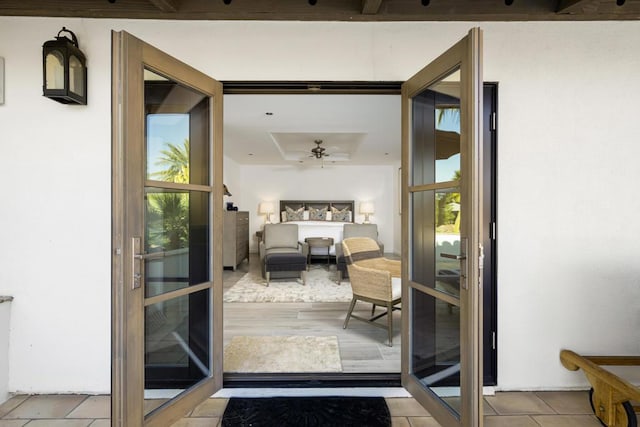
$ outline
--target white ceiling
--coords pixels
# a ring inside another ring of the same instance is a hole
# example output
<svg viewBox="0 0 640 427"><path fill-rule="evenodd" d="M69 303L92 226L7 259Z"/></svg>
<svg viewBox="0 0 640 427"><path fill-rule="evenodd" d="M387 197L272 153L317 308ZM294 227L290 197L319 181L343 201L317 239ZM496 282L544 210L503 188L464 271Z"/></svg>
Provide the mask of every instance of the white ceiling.
<svg viewBox="0 0 640 427"><path fill-rule="evenodd" d="M373 165L393 164L400 161L400 142L401 134L400 111L400 95L289 94L235 95L224 95L224 154L240 164L317 166L322 161L311 157L311 149L316 147L315 140L323 140L321 145L329 155L324 160L324 164Z"/></svg>

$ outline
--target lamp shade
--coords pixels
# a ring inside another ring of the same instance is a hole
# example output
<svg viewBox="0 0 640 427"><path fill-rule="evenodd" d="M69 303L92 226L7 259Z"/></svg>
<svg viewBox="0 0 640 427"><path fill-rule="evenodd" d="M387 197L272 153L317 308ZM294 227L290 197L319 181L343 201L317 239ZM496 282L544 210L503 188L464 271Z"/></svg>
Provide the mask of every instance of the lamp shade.
<svg viewBox="0 0 640 427"><path fill-rule="evenodd" d="M270 214L274 212L274 206L272 202L261 202L259 206L259 212L262 214Z"/></svg>
<svg viewBox="0 0 640 427"><path fill-rule="evenodd" d="M375 212L375 207L373 203L374 202L361 202L360 205L360 209L359 209L361 214L364 214L365 217L364 222L366 224L370 223L370 221L369 216Z"/></svg>
<svg viewBox="0 0 640 427"><path fill-rule="evenodd" d="M360 213L363 214L371 214L375 213L375 207L373 203L371 202L363 202L361 203L360 204Z"/></svg>

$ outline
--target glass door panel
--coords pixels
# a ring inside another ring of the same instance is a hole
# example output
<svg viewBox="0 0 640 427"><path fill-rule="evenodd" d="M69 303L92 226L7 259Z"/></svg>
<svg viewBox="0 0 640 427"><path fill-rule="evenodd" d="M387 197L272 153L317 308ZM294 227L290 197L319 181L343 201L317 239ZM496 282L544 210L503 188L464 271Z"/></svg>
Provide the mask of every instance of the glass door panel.
<svg viewBox="0 0 640 427"><path fill-rule="evenodd" d="M209 312L209 289L149 305L145 309L145 381L147 385L160 384L164 388L174 390L184 389L208 377L211 373L210 358L210 325L207 317L201 314Z"/></svg>
<svg viewBox="0 0 640 427"><path fill-rule="evenodd" d="M210 173L210 123L211 107L208 95L145 68L144 73L145 153L145 229L143 245L145 256L144 290L145 296L145 390L158 389L184 390L211 376L211 294L208 289L212 276L209 233L212 227ZM193 189L193 184L200 185L199 191ZM148 405L149 413L154 405Z"/></svg>
<svg viewBox="0 0 640 427"><path fill-rule="evenodd" d="M460 342L460 328L461 322L459 306L450 303L414 288L412 292L412 300L413 322L421 322L422 327L414 333L411 344L412 352L412 372L423 387L428 388L436 395L441 398L449 398L442 401L453 408L459 407L460 393L460 365L461 361Z"/></svg>
<svg viewBox="0 0 640 427"><path fill-rule="evenodd" d="M203 284L208 282L211 274L208 262L211 255L209 246L205 244L210 224L209 196L206 192L146 187L145 192L145 240L144 244L145 254L145 297L151 297L180 289Z"/></svg>
<svg viewBox="0 0 640 427"><path fill-rule="evenodd" d="M479 38L479 30L475 30L403 85L403 145L405 155L403 159L403 210L409 214L403 219L404 261L406 268L403 283L403 342L409 342L409 349L403 349L402 383L432 414L443 426L481 426L481 372L479 347L478 306L478 263L468 261L478 254L478 246L470 247L469 242L477 245L478 222L476 157L480 156L475 135L477 96L470 91L480 81L477 68L471 64L473 40Z"/></svg>

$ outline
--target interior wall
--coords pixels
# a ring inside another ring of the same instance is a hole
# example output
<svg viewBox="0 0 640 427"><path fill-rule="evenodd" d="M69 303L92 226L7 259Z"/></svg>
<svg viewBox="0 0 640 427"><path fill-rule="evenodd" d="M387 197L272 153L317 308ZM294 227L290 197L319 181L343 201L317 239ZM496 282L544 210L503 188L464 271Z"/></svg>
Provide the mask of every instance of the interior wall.
<svg viewBox="0 0 640 427"><path fill-rule="evenodd" d="M321 169L319 161L317 165L301 167L297 165L276 167L263 165L259 166L245 165L241 167L241 202L238 206L240 210L248 210L250 214L250 249L253 253L258 251L255 232L263 227L265 216L257 212L260 201L272 201L277 210L280 200L353 200L355 204L355 222L363 222L365 216L358 212L360 203L364 201L373 202L376 210L370 218L371 222L377 224L380 239L385 245L385 251L394 252L394 227L393 206L390 202L397 193L393 185L395 168L391 166L347 166L327 164ZM280 222L279 213L275 213L272 222Z"/></svg>
<svg viewBox="0 0 640 427"><path fill-rule="evenodd" d="M13 295L10 344L10 390L20 392L104 392L110 389L110 183L111 177L110 142L110 31L124 29L220 80L405 80L443 50L461 38L474 23L183 22L0 17L0 56L5 57L5 104L0 106L0 169L5 175L0 223L4 225L0 253L0 295ZM640 206L633 183L640 182L637 160L640 156L638 109L634 94L640 93L639 22L521 23L480 23L484 31L484 80L499 82L498 215L499 389L553 389L585 386L583 374L566 371L557 360L561 347L586 353L640 354L640 268L635 260L640 252L640 225L635 216ZM75 32L89 63L89 106L64 106L42 97L41 46L54 37L63 25ZM241 188L261 182L257 173L239 166ZM238 204L255 209L259 198L271 195L256 192L253 196L239 194ZM298 184L290 178L279 178L289 189Z"/></svg>
<svg viewBox="0 0 640 427"><path fill-rule="evenodd" d="M223 166L224 170L223 177L224 182L231 196L225 196L224 199L223 207L226 207L225 203L230 202L235 204L233 205L238 205L239 195L243 193L243 189L240 188L242 184L241 177L241 169L239 164L227 156L223 156Z"/></svg>

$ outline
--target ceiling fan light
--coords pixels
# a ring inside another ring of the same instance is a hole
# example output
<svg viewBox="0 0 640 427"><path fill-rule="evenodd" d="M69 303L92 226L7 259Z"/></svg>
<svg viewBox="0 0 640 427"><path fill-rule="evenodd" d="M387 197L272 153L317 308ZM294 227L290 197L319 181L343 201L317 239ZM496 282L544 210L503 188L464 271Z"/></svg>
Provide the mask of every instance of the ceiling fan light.
<svg viewBox="0 0 640 427"><path fill-rule="evenodd" d="M321 145L323 141L319 139L315 140L314 141L314 142L317 146L311 149L312 156L310 157L314 157L317 159L321 159L324 157L329 156L329 154L324 154L325 148L320 146Z"/></svg>

